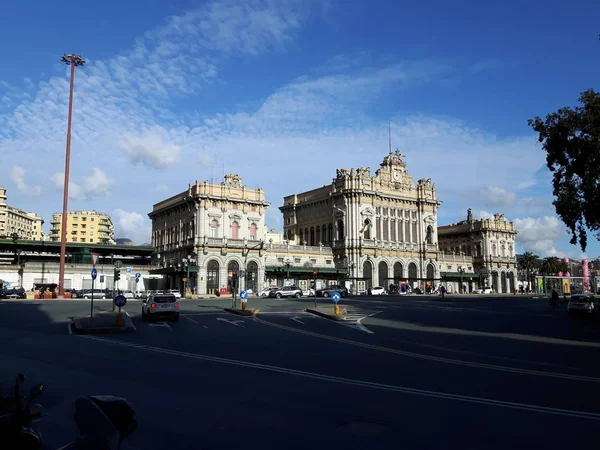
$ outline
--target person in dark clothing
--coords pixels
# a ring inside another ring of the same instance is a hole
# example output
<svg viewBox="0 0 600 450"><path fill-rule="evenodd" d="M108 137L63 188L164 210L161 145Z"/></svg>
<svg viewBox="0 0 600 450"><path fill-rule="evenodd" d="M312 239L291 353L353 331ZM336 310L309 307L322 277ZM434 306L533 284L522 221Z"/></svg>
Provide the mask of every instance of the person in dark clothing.
<svg viewBox="0 0 600 450"><path fill-rule="evenodd" d="M553 289L551 295L550 302L553 308L557 308L558 306L559 299L559 295L557 291Z"/></svg>

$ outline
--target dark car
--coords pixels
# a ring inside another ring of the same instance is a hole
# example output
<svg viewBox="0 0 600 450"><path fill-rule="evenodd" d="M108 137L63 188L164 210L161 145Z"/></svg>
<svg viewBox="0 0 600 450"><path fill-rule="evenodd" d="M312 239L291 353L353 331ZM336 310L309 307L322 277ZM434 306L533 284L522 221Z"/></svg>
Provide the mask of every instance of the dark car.
<svg viewBox="0 0 600 450"><path fill-rule="evenodd" d="M339 293L341 297L347 297L349 294L348 290L346 287L339 285L332 285L325 288L319 289L317 290L316 295L320 297L331 297L331 296L333 292L337 292Z"/></svg>

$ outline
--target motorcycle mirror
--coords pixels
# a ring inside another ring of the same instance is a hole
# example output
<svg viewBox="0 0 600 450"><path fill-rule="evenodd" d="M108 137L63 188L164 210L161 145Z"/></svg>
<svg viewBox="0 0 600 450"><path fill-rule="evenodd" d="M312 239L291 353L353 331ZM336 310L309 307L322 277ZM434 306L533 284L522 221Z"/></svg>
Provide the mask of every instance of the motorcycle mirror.
<svg viewBox="0 0 600 450"><path fill-rule="evenodd" d="M41 420L42 416L43 407L40 404L36 404L30 407L30 413L31 421L33 422L37 422Z"/></svg>
<svg viewBox="0 0 600 450"><path fill-rule="evenodd" d="M37 384L32 387L30 391L30 399L32 399L40 395L44 389L44 385L42 384Z"/></svg>

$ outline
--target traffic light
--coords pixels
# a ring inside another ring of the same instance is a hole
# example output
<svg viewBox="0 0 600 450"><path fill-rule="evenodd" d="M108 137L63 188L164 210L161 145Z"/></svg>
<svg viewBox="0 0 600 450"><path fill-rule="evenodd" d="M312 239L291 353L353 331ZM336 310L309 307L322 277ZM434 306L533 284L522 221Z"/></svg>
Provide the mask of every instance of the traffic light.
<svg viewBox="0 0 600 450"><path fill-rule="evenodd" d="M234 289L237 288L237 284L238 280L237 272L233 270L231 280L231 284Z"/></svg>
<svg viewBox="0 0 600 450"><path fill-rule="evenodd" d="M315 270L313 270L313 277L316 277L317 275L317 271Z"/></svg>
<svg viewBox="0 0 600 450"><path fill-rule="evenodd" d="M115 282L119 280L120 280L120 272L119 270L115 268L114 271L114 280Z"/></svg>

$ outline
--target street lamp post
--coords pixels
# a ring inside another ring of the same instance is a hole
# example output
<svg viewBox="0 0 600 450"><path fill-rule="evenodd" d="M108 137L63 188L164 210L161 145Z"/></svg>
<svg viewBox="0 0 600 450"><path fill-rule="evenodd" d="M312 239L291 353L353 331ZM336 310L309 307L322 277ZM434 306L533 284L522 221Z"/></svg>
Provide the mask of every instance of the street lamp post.
<svg viewBox="0 0 600 450"><path fill-rule="evenodd" d="M59 295L64 295L64 281L65 263L66 249L67 227L68 192L70 160L71 131L74 82L75 66L84 66L85 62L81 56L73 54L64 54L60 60L71 67L70 79L70 88L68 114L66 149L65 166L63 197L63 207L61 225L61 244L60 255L59 278Z"/></svg>

